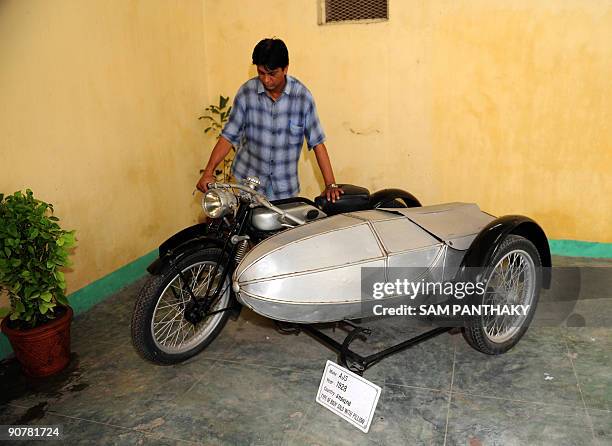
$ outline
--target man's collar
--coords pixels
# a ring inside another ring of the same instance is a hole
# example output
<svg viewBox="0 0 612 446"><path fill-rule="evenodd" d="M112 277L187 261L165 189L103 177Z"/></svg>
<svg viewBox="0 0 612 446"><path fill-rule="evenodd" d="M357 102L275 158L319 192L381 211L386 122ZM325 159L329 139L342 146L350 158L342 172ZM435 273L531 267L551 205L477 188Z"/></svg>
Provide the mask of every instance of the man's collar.
<svg viewBox="0 0 612 446"><path fill-rule="evenodd" d="M285 76L286 79L286 83L283 92L285 94L290 95L292 88L293 83L294 81L292 77L288 75ZM264 93L265 89L261 81L258 78L257 93L259 94Z"/></svg>

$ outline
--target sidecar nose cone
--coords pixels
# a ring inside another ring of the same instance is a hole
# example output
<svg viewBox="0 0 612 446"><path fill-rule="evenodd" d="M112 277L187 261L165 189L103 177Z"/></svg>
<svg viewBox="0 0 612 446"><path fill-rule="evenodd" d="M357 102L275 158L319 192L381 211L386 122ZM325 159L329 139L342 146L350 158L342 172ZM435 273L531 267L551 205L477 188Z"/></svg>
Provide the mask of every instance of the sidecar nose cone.
<svg viewBox="0 0 612 446"><path fill-rule="evenodd" d="M238 282L236 281L234 281L232 285L232 288L235 293L239 293L240 289L240 286Z"/></svg>

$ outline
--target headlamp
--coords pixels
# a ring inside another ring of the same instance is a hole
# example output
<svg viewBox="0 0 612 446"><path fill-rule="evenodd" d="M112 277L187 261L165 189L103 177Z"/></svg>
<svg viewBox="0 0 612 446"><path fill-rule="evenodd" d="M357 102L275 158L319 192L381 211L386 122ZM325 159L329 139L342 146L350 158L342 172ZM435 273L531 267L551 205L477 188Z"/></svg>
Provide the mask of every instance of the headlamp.
<svg viewBox="0 0 612 446"><path fill-rule="evenodd" d="M204 196L202 200L202 206L206 216L215 219L220 218L235 210L238 204L235 195L227 190L217 189L210 189Z"/></svg>

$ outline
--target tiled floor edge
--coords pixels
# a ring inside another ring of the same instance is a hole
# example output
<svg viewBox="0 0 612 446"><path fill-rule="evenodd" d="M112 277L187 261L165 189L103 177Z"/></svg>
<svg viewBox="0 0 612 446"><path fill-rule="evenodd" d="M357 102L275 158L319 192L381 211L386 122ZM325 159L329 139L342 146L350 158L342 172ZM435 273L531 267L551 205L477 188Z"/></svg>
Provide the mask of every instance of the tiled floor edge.
<svg viewBox="0 0 612 446"><path fill-rule="evenodd" d="M578 257L601 258L612 258L612 243L605 243L571 240L560 240L550 239L549 243L551 254L561 256Z"/></svg>
<svg viewBox="0 0 612 446"><path fill-rule="evenodd" d="M81 314L100 302L111 296L122 288L132 283L145 275L147 266L154 261L158 254L157 248L152 251L109 274L78 290L68 296L69 301L75 315ZM13 353L12 348L8 339L4 334L0 333L0 360L5 359Z"/></svg>

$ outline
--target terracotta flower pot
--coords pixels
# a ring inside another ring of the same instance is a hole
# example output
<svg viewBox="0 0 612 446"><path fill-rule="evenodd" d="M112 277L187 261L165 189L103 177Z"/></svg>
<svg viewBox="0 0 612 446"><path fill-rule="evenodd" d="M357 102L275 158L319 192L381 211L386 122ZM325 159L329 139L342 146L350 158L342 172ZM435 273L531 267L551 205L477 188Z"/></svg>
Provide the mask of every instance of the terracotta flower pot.
<svg viewBox="0 0 612 446"><path fill-rule="evenodd" d="M13 329L8 326L8 318L3 318L1 326L2 332L6 334L12 346L16 356L27 376L38 377L49 376L64 369L70 363L70 324L74 314L70 307L66 307L64 314L57 318L36 328L24 330Z"/></svg>

